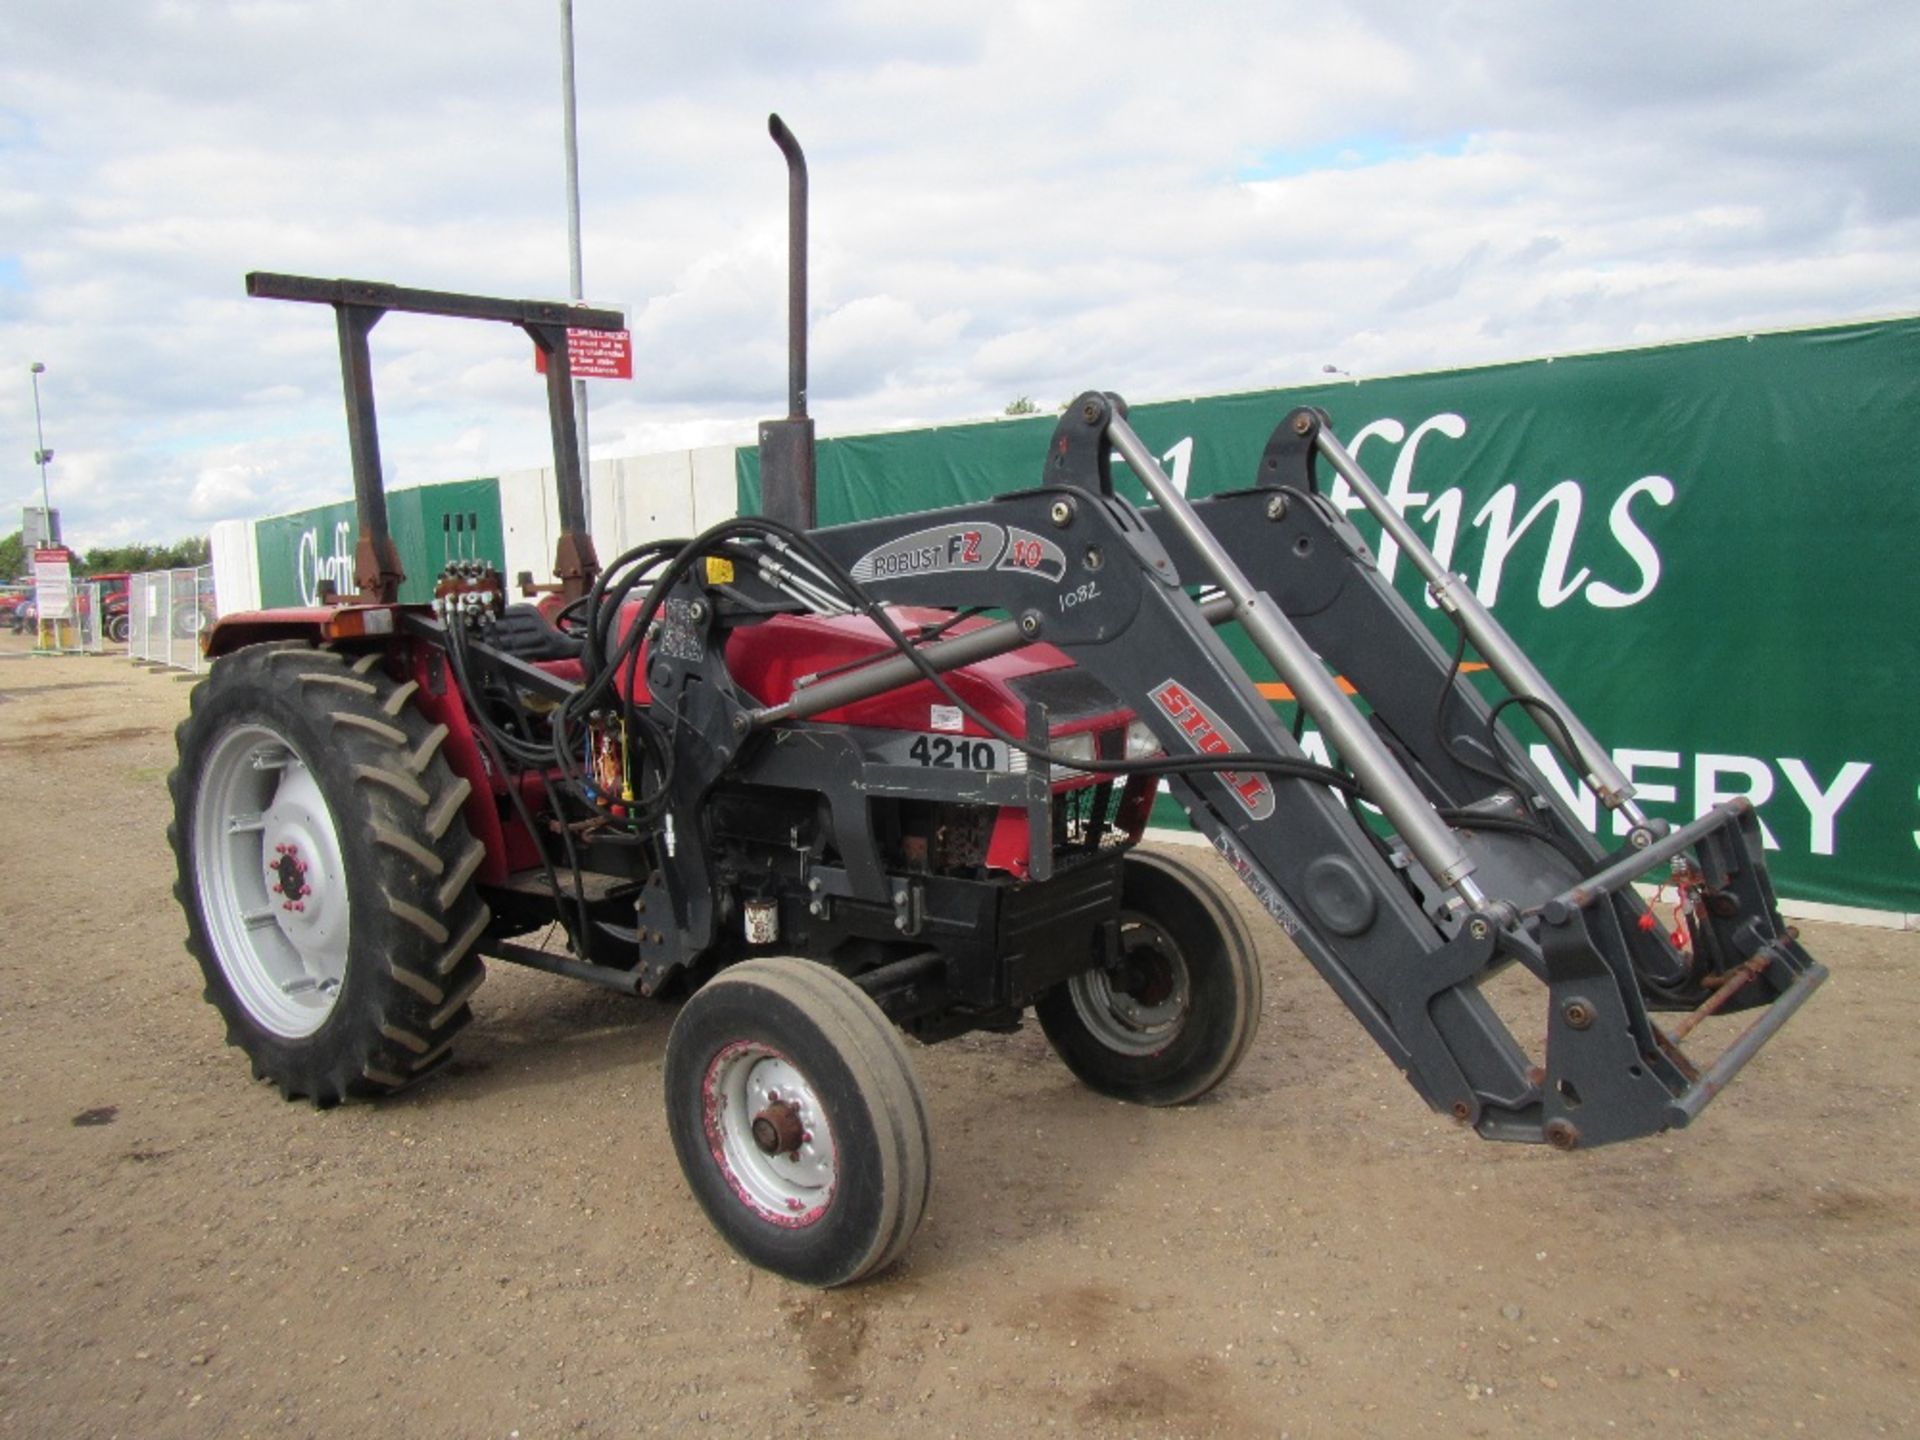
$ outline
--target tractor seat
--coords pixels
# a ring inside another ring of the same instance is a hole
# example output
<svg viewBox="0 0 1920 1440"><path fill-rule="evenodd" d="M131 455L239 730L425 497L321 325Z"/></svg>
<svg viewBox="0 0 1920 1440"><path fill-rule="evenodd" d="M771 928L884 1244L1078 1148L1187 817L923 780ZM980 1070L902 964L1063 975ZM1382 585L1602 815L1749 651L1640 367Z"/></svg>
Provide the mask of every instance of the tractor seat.
<svg viewBox="0 0 1920 1440"><path fill-rule="evenodd" d="M500 651L528 661L577 659L583 647L584 639L566 634L554 627L532 603L507 606L502 615L482 631L485 643Z"/></svg>

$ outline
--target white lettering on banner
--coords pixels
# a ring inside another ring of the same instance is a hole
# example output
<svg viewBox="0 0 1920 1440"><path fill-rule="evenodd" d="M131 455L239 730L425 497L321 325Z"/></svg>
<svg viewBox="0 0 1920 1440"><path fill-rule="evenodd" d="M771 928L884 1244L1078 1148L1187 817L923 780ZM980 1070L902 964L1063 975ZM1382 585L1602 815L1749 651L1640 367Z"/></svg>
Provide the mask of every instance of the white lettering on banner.
<svg viewBox="0 0 1920 1440"><path fill-rule="evenodd" d="M1349 450L1357 457L1362 441L1375 435L1389 443L1401 445L1384 497L1391 508L1404 517L1411 506L1425 504L1430 496L1412 489L1414 464L1421 441L1427 434L1437 432L1456 441L1466 433L1466 422L1456 414L1444 413L1427 419L1408 434L1399 421L1390 418L1372 422L1357 433ZM1424 516L1431 520L1436 509L1441 511L1444 534L1432 547L1444 566L1449 563L1458 527L1460 500L1458 491L1448 491ZM1400 550L1397 542L1383 534L1375 560L1383 577L1391 582L1395 576ZM1332 503L1347 511L1364 508L1343 478L1336 479Z"/></svg>
<svg viewBox="0 0 1920 1440"><path fill-rule="evenodd" d="M1658 547L1633 512L1633 502L1643 495L1661 509L1671 505L1677 494L1673 480L1654 473L1637 478L1614 498L1607 513L1607 533L1637 573L1632 588L1623 589L1595 575L1592 566L1583 564L1570 575L1589 496L1585 483L1572 477L1558 481L1515 521L1521 499L1519 486L1509 483L1496 490L1473 516L1469 529L1485 531L1485 542L1474 581L1475 594L1490 608L1497 604L1507 562L1537 521L1553 513L1537 586L1538 604L1552 610L1579 594L1597 609L1623 609L1649 598L1663 573ZM1454 569L1466 503L1463 489L1453 486L1435 495L1415 488L1415 469L1422 442L1431 434L1457 441L1467 436L1468 422L1456 413L1442 411L1412 428L1390 417L1373 420L1355 432L1347 447L1360 460L1363 446L1372 439L1398 447L1383 495L1388 505L1403 517L1434 526L1429 546L1443 568ZM1195 440L1190 436L1179 440L1160 456L1176 489L1184 496L1188 489ZM1401 552L1396 540L1382 534L1375 559L1382 577L1393 582ZM1329 498L1344 513L1362 512L1366 508L1344 479L1335 476ZM1424 601L1430 609L1436 604L1429 592Z"/></svg>
<svg viewBox="0 0 1920 1440"><path fill-rule="evenodd" d="M1829 789L1822 791L1808 767L1799 759L1780 759L1779 764L1795 792L1807 807L1812 818L1811 847L1812 854L1827 856L1834 854L1835 838L1835 820L1841 807L1869 772L1870 763L1854 761L1845 763Z"/></svg>
<svg viewBox="0 0 1920 1440"><path fill-rule="evenodd" d="M1512 518L1519 490L1512 483L1501 487L1473 519L1474 527L1488 526L1487 540L1474 591L1490 607L1497 598L1505 559L1535 521L1551 506L1556 510L1537 594L1542 608L1555 608L1580 590L1591 571L1584 567L1568 582L1565 577L1581 515L1583 495L1577 482L1564 479L1530 508L1516 527Z"/></svg>
<svg viewBox="0 0 1920 1440"><path fill-rule="evenodd" d="M1703 814L1714 806L1730 799L1744 796L1758 810L1772 797L1774 786L1772 770L1764 761L1748 757L1702 753L1696 757L1695 768L1696 815ZM1765 849L1776 850L1781 848L1763 820L1760 827ZM1720 776L1730 774L1741 777L1745 783L1730 789L1722 789Z"/></svg>
<svg viewBox="0 0 1920 1440"><path fill-rule="evenodd" d="M1703 753L1694 756L1692 810L1695 819L1728 798L1745 797L1758 809L1774 800L1776 824L1784 824L1776 799L1776 767L1808 814L1807 851L1816 856L1834 856L1838 815L1871 771L1871 762L1846 761L1829 784L1823 787L1805 760L1788 757L1770 761L1757 757ZM1613 751L1614 760L1635 786L1638 800L1654 804L1679 804L1678 785L1654 782L1644 771L1656 769L1679 773L1685 768L1681 752L1623 749ZM1560 800L1575 812L1589 831L1597 828L1598 798L1563 769L1558 757L1545 743L1531 744L1528 754ZM1778 851L1782 847L1773 830L1762 820L1761 832L1764 849ZM1629 828L1617 811L1613 818L1613 834L1623 837ZM1729 785L1726 777L1739 777L1741 784Z"/></svg>
<svg viewBox="0 0 1920 1440"><path fill-rule="evenodd" d="M1626 748L1613 751L1615 763L1629 784L1635 788L1639 801L1660 804L1672 804L1678 802L1678 791L1674 785L1655 783L1635 772L1643 768L1677 770L1682 762L1679 752ZM1625 837L1631 829L1624 817L1617 810L1613 816L1613 832L1616 837Z"/></svg>
<svg viewBox="0 0 1920 1440"><path fill-rule="evenodd" d="M1190 435L1178 441L1159 457L1163 467L1177 492L1184 496L1187 492L1195 441ZM1125 459L1116 453L1111 457L1111 465L1116 468L1128 467Z"/></svg>
<svg viewBox="0 0 1920 1440"><path fill-rule="evenodd" d="M1789 757L1776 759L1704 753L1694 756L1691 814L1695 819L1726 799L1744 795L1758 809L1772 801L1774 822L1794 841L1800 832L1782 812L1775 771L1783 775L1807 814L1807 853L1828 858L1837 852L1837 818L1873 768L1870 762L1848 761L1842 764L1831 782L1823 787L1806 760ZM1614 761L1636 787L1638 800L1654 804L1680 805L1679 786L1649 777L1646 771L1665 770L1676 778L1688 769L1679 751L1621 748L1612 752ZM1595 794L1565 769L1557 753L1541 741L1529 745L1529 756L1559 800L1572 810L1589 832L1597 831L1600 808ZM1328 746L1318 729L1309 726L1299 742L1306 757L1322 765L1332 763ZM1776 851L1782 848L1773 830L1763 820L1761 830L1764 849ZM1613 833L1624 837L1628 827L1616 812L1613 818ZM1745 785L1728 785L1728 776L1740 776ZM1915 844L1920 847L1920 830L1914 831Z"/></svg>
<svg viewBox="0 0 1920 1440"><path fill-rule="evenodd" d="M1519 486L1508 484L1498 488L1473 517L1471 528L1485 531L1485 543L1473 588L1488 607L1496 606L1507 561L1534 523L1552 510L1552 520L1536 593L1541 607L1553 610L1578 594L1596 608L1617 609L1636 605L1652 594L1660 579L1661 563L1657 547L1632 512L1633 500L1643 495L1662 508L1672 504L1677 490L1672 479L1657 474L1638 477L1615 497L1607 514L1607 532L1637 571L1637 583L1625 590L1595 576L1591 565L1582 565L1570 575L1589 494L1585 482L1571 478L1559 480L1515 522L1520 502ZM1469 423L1457 413L1443 412L1418 423L1411 431L1391 416L1373 421L1357 430L1347 448L1360 460L1363 446L1371 440L1399 447L1383 494L1389 506L1404 517L1415 515L1434 527L1430 547L1443 568L1453 569L1461 535L1466 496L1458 486L1433 495L1415 488L1415 469L1422 441L1435 434L1456 442L1466 436ZM1346 514L1364 510L1364 505L1343 478L1336 477L1329 496L1333 504ZM1400 547L1390 536L1381 536L1376 559L1382 576L1394 580Z"/></svg>
<svg viewBox="0 0 1920 1440"><path fill-rule="evenodd" d="M309 528L300 535L296 555L296 580L305 606L313 606L319 603L319 587L322 580L328 581L337 593L345 594L353 588L352 524L342 519L334 524L332 538L332 553L324 557L319 554L318 528Z"/></svg>
<svg viewBox="0 0 1920 1440"><path fill-rule="evenodd" d="M1640 584L1633 591L1624 593L1600 580L1587 586L1586 598L1598 608L1623 608L1636 604L1650 595L1658 583L1661 571L1660 559L1657 549L1631 516L1631 504L1636 495L1647 494L1662 508L1671 504L1676 494L1674 483L1663 475L1649 475L1634 482L1615 501L1609 515L1609 531L1640 570Z"/></svg>

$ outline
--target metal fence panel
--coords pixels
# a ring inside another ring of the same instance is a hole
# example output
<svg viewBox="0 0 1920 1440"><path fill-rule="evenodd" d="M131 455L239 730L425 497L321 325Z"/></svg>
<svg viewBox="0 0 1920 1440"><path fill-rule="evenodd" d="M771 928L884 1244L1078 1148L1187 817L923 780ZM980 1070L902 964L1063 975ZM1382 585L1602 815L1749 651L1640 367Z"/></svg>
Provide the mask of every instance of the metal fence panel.
<svg viewBox="0 0 1920 1440"><path fill-rule="evenodd" d="M200 635L217 613L212 566L136 574L130 583L128 656L132 659L203 674L208 665L198 643Z"/></svg>
<svg viewBox="0 0 1920 1440"><path fill-rule="evenodd" d="M128 601L129 630L128 639L128 657L137 660L151 659L149 654L152 593L148 575L136 574L130 578Z"/></svg>
<svg viewBox="0 0 1920 1440"><path fill-rule="evenodd" d="M40 621L38 648L48 653L71 654L101 653L101 588L98 582L82 582L72 584L66 618Z"/></svg>

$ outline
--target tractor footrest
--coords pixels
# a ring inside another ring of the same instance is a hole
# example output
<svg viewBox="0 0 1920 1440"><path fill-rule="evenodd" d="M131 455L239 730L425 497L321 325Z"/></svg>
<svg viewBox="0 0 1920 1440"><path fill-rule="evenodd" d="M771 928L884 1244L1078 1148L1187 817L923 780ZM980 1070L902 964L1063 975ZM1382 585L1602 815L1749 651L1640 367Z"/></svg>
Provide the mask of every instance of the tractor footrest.
<svg viewBox="0 0 1920 1440"><path fill-rule="evenodd" d="M600 872L578 871L579 888L576 893L575 872L566 869L550 873L540 867L510 873L496 888L542 898L571 900L582 896L589 905L639 892L642 883L631 877ZM557 878L559 889L553 887Z"/></svg>

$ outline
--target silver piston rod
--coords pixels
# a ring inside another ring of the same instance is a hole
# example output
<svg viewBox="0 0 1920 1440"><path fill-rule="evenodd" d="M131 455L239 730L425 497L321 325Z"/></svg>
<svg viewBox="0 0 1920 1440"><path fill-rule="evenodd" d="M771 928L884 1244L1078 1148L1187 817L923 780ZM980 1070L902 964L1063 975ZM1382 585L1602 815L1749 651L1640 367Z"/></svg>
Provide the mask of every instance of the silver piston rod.
<svg viewBox="0 0 1920 1440"><path fill-rule="evenodd" d="M1380 806L1416 858L1441 885L1451 887L1474 909L1486 903L1482 890L1468 877L1474 866L1459 841L1373 731L1356 706L1341 691L1304 638L1267 594L1255 589L1123 418L1116 414L1109 421L1108 436L1159 507L1192 546L1233 605L1232 614L1353 771L1372 801Z"/></svg>
<svg viewBox="0 0 1920 1440"><path fill-rule="evenodd" d="M1377 487L1338 438L1323 424L1314 438L1317 447L1423 576L1437 603L1457 619L1468 638L1509 692L1521 702L1550 708L1574 751L1564 757L1580 770L1583 781L1609 809L1618 809L1636 830L1646 831L1648 820L1634 801L1634 786L1484 604L1464 577L1448 571ZM1555 749L1563 749L1554 726L1540 726Z"/></svg>

